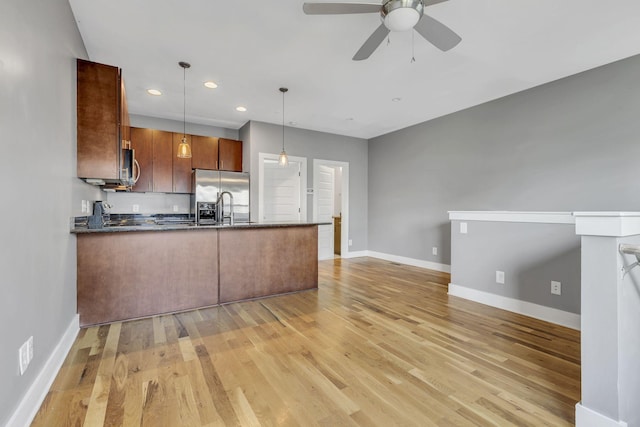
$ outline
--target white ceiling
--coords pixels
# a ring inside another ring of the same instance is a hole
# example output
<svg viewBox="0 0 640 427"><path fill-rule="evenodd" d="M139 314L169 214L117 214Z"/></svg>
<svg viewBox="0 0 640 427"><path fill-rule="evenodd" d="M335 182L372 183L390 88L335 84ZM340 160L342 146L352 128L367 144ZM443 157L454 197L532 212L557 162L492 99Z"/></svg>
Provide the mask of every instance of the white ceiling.
<svg viewBox="0 0 640 427"><path fill-rule="evenodd" d="M278 87L289 87L285 100L285 121L297 127L363 138L374 137L611 62L640 53L640 3L636 0L598 1L590 0L451 0L425 8L426 13L450 27L462 37L462 43L448 52L441 52L415 33L415 62L411 64L413 32L391 33L391 44L384 42L367 61L351 61L352 56L380 23L378 14L307 16L302 11L302 1L290 0L239 1L201 0L69 0L90 59L123 68L130 113L183 121L183 72L177 61L189 61L192 66L187 72L187 122L237 129L250 120L282 124L282 97ZM148 88L159 88L165 95L156 98L145 93ZM201 84L212 79L220 85L212 91ZM234 109L241 104L248 110L242 114Z"/></svg>

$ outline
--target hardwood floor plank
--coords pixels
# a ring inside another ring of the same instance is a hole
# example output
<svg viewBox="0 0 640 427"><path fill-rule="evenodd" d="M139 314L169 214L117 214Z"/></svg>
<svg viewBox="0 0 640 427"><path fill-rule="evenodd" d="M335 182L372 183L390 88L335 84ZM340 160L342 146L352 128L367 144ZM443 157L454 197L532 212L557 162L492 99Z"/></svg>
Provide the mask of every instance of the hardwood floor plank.
<svg viewBox="0 0 640 427"><path fill-rule="evenodd" d="M310 291L82 329L33 422L33 426L389 426L571 426L574 421L574 407L580 396L580 332L447 295L448 274L369 258L326 260L319 263L319 290Z"/></svg>

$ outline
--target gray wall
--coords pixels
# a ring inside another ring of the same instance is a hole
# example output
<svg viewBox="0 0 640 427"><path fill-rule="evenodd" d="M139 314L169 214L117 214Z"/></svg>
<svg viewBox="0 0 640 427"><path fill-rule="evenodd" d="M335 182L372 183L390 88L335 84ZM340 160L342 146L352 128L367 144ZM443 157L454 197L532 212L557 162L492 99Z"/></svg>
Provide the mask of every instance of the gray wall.
<svg viewBox="0 0 640 427"><path fill-rule="evenodd" d="M131 126L136 127L154 129L181 133L185 127L183 122L174 120L131 114L130 117ZM231 139L238 139L238 130L192 123L186 123L186 133L194 135L211 136L221 137ZM126 83L126 75L125 77L125 85Z"/></svg>
<svg viewBox="0 0 640 427"><path fill-rule="evenodd" d="M372 139L369 144L369 250L446 264L450 263L450 227L447 214L448 210L522 210L545 211L640 210L640 181L636 178L640 157L640 119L640 87L637 83L640 72L640 56L624 60L456 113ZM439 256L431 255L431 246L440 246ZM396 225L389 228L390 217Z"/></svg>
<svg viewBox="0 0 640 427"><path fill-rule="evenodd" d="M4 426L76 314L75 268L76 264L75 239L69 232L70 217L81 214L81 199L99 199L99 191L76 179L75 57L87 57L67 0L28 2L20 0L4 0L0 17L0 127L3 135L0 159L0 176L3 183L0 234L2 283L0 287L0 334L2 341L0 348L0 424ZM34 336L34 359L23 377L19 375L18 349L30 336Z"/></svg>
<svg viewBox="0 0 640 427"><path fill-rule="evenodd" d="M452 221L451 283L498 295L529 302L573 313L580 314L580 238L575 233L575 226L571 224L538 224L507 222L469 221ZM562 295L552 295L550 292L551 281L561 281ZM505 284L496 284L496 270L505 271ZM467 234L460 233L460 222L467 222Z"/></svg>
<svg viewBox="0 0 640 427"><path fill-rule="evenodd" d="M307 158L307 184L309 188L313 187L313 159L340 161L349 162L349 237L354 242L349 251L367 250L367 203L367 170L368 148L367 141L363 139L295 128L287 126L285 136L285 147L288 155ZM245 151L245 172L247 166L252 178L251 193L251 211L257 213L258 203L258 191L257 180L259 169L258 157L260 152L275 154L279 154L282 148L282 126L253 121L241 128L240 133L249 153L248 159ZM312 197L307 195L308 207L308 220L312 219L313 206Z"/></svg>

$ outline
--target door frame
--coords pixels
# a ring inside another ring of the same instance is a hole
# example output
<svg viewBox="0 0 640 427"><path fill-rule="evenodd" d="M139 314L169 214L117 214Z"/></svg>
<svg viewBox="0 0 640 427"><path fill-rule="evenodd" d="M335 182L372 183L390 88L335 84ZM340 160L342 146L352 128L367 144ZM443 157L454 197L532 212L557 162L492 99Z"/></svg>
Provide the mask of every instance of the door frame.
<svg viewBox="0 0 640 427"><path fill-rule="evenodd" d="M313 159L313 221L317 223L317 195L318 191L317 184L319 180L318 173L318 166L322 165L335 168L336 167L342 167L342 183L341 210L342 214L341 231L341 256L346 257L349 252L349 247L348 243L349 239L349 162L318 159Z"/></svg>
<svg viewBox="0 0 640 427"><path fill-rule="evenodd" d="M264 160L274 160L277 162L279 159L279 154L267 153L260 152L258 155L259 164L258 177L258 222L262 221L264 210ZM300 220L304 222L307 221L307 201L306 197L307 179L307 158L305 157L288 156L289 161L293 161L300 162L301 166L300 173Z"/></svg>

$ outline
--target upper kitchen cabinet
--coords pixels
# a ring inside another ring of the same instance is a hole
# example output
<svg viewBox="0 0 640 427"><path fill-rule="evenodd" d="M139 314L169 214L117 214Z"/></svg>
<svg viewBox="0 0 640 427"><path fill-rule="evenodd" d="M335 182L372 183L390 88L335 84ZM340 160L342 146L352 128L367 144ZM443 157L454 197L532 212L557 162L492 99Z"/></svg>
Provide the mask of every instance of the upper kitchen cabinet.
<svg viewBox="0 0 640 427"><path fill-rule="evenodd" d="M192 169L199 169L218 170L218 138L216 137L193 135L191 136L192 160Z"/></svg>
<svg viewBox="0 0 640 427"><path fill-rule="evenodd" d="M173 150L172 154L173 160L173 193L191 193L191 188L192 158L177 158L178 150L178 146L185 135L181 133L173 133ZM186 135L187 143L191 145L192 135Z"/></svg>
<svg viewBox="0 0 640 427"><path fill-rule="evenodd" d="M123 86L119 68L78 59L77 64L77 173L79 178L94 178L108 180L116 180L120 178L120 156L122 93Z"/></svg>
<svg viewBox="0 0 640 427"><path fill-rule="evenodd" d="M219 170L242 172L242 165L243 161L242 156L242 141L233 140L224 138L219 138L218 144Z"/></svg>
<svg viewBox="0 0 640 427"><path fill-rule="evenodd" d="M165 131L152 130L153 136L153 192L160 192L169 193L173 192L173 133Z"/></svg>

